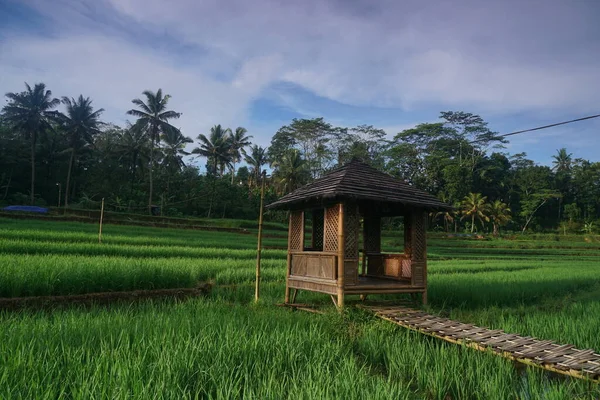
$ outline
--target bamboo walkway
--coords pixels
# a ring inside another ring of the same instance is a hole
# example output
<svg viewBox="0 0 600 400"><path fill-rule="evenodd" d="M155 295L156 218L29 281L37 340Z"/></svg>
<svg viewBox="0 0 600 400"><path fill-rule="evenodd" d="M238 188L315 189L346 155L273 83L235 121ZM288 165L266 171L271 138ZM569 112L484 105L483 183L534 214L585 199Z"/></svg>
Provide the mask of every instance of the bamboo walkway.
<svg viewBox="0 0 600 400"><path fill-rule="evenodd" d="M561 345L548 340L540 340L530 337L525 337L514 334L508 334L501 330L492 330L431 315L421 311L401 306L389 306L363 305L362 308L372 311L379 317L406 328L456 344L460 344L483 351L491 350L496 354L525 364L542 368L554 372L600 383L600 355L591 349L585 350L576 349L573 345Z"/></svg>

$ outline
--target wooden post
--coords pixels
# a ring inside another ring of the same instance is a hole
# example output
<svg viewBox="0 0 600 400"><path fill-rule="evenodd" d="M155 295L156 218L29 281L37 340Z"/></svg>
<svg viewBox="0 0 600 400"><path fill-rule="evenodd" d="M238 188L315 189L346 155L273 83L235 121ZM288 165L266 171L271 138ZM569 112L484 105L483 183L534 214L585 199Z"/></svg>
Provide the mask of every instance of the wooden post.
<svg viewBox="0 0 600 400"><path fill-rule="evenodd" d="M425 305L427 304L427 290L428 292L427 285L428 285L427 278L427 225L428 221L426 217L428 214L424 214L421 218L423 219L423 238L422 242L423 248L422 254L423 258L423 278L425 290L422 294L422 304Z"/></svg>
<svg viewBox="0 0 600 400"><path fill-rule="evenodd" d="M101 210L99 228L99 234L98 239L100 244L102 241L102 227L103 223L104 205L104 198L102 198L101 206Z"/></svg>
<svg viewBox="0 0 600 400"><path fill-rule="evenodd" d="M263 172L262 177L260 203L259 219L258 234L257 255L256 266L256 271L255 294L255 302L258 302L259 298L260 284L260 277L261 255L262 241L263 219L264 191L265 187L265 175Z"/></svg>
<svg viewBox="0 0 600 400"><path fill-rule="evenodd" d="M345 271L344 264L345 260L344 223L344 203L339 203L338 230L338 269L337 286L338 308L341 310L344 306L344 285Z"/></svg>
<svg viewBox="0 0 600 400"><path fill-rule="evenodd" d="M370 250L368 244L368 228L367 226L368 222L368 218L366 214L363 217L363 232L362 230L363 238L363 250L362 257L361 276L366 276L367 256L367 251Z"/></svg>
<svg viewBox="0 0 600 400"><path fill-rule="evenodd" d="M286 275L286 280L285 299L284 303L289 305L290 299L290 295L289 280L291 265L291 251L290 246L291 248L292 230L292 213L290 210L288 221L288 250L287 254Z"/></svg>

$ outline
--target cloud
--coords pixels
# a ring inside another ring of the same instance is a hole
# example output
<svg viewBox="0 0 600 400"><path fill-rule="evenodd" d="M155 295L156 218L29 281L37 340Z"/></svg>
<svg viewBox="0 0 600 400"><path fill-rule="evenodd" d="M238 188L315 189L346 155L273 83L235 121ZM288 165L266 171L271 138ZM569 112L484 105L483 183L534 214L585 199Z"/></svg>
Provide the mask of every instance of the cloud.
<svg viewBox="0 0 600 400"><path fill-rule="evenodd" d="M276 128L267 121L253 121L250 114L251 105L272 87L285 88L273 99L303 115L325 115L338 122L344 119L299 98L295 86L332 102L364 108L387 107L413 113L419 117L402 117L395 121L364 120L368 123L402 127L414 120L435 118L440 109L464 109L489 115L509 115L516 112L579 114L593 108L600 100L600 74L596 73L600 58L599 27L594 19L600 9L596 2L520 1L485 2L465 0L456 2L307 0L299 2L228 0L180 0L172 3L161 0L21 0L44 17L46 35L23 32L2 32L6 38L0 44L0 91L20 91L23 82L44 81L58 95L83 95L93 97L96 106L106 108L105 118L122 123L132 98L140 96L143 89L162 89L172 95L171 108L184 113L177 123L189 137L208 130L215 122L230 126L244 125L264 144ZM252 126L260 127L261 133L252 132Z"/></svg>
<svg viewBox="0 0 600 400"><path fill-rule="evenodd" d="M211 126L217 123L235 127L247 123L247 105L261 90L266 81L264 74L276 67L278 61L267 58L250 59L243 64L239 74L234 77L232 82L221 82L192 67L182 67L152 52L113 38L100 36L80 36L54 39L30 38L15 39L3 44L2 53L11 56L0 58L1 73L0 78L0 88L3 92L23 90L23 82L44 82L55 96L76 96L80 93L93 99L95 107L105 108L104 118L121 124L129 117L124 113L133 107L131 99L142 96L141 92L146 89L155 91L159 88L172 95L170 108L183 113L182 117L172 123L181 128L186 135L194 137L199 133L206 133Z"/></svg>
<svg viewBox="0 0 600 400"><path fill-rule="evenodd" d="M111 0L115 8L141 24L151 24L171 32L186 41L210 48L228 58L239 61L258 55L278 55L282 66L271 80L295 83L316 94L345 104L400 107L409 109L429 104L440 104L451 107L471 106L490 112L509 112L522 109L571 108L590 109L590 103L600 101L600 95L594 88L600 84L600 77L597 73L599 42L592 39L600 33L592 16L600 10L595 2L565 3L554 1L508 1L492 3L471 1L426 3L414 1L398 2L385 1L374 3L307 0L303 2L254 1L181 1L174 5L158 0Z"/></svg>

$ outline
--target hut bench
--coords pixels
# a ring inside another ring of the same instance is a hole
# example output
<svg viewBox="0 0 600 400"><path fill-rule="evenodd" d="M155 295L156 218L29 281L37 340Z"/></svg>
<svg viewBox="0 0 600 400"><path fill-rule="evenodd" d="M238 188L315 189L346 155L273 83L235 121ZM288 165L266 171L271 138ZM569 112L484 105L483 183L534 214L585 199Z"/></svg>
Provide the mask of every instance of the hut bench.
<svg viewBox="0 0 600 400"><path fill-rule="evenodd" d="M428 211L451 208L433 196L357 160L353 160L310 184L300 188L268 206L268 208L289 210L288 248L285 303L294 302L297 290L308 290L337 296L337 306L344 306L344 295L360 295L394 293L420 293L425 304L427 293L426 220ZM404 216L404 252L400 254L382 253L381 248L381 219L388 216ZM313 223L308 246L305 237L305 223L309 214ZM358 246L362 233L362 250ZM290 289L294 289L294 296L290 297Z"/></svg>

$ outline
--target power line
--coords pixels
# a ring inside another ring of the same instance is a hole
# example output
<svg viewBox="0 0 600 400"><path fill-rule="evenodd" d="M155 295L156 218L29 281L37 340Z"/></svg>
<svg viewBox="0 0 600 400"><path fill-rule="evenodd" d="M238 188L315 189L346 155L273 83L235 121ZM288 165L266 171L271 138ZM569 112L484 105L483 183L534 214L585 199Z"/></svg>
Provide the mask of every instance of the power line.
<svg viewBox="0 0 600 400"><path fill-rule="evenodd" d="M600 117L600 113L599 114L593 115L580 118L561 122L551 124L534 128L527 129L513 132L496 136L493 138L501 138L515 135L527 132L535 131L549 128L553 127L581 121ZM489 137L484 139L480 139L470 142L470 144L489 140Z"/></svg>

